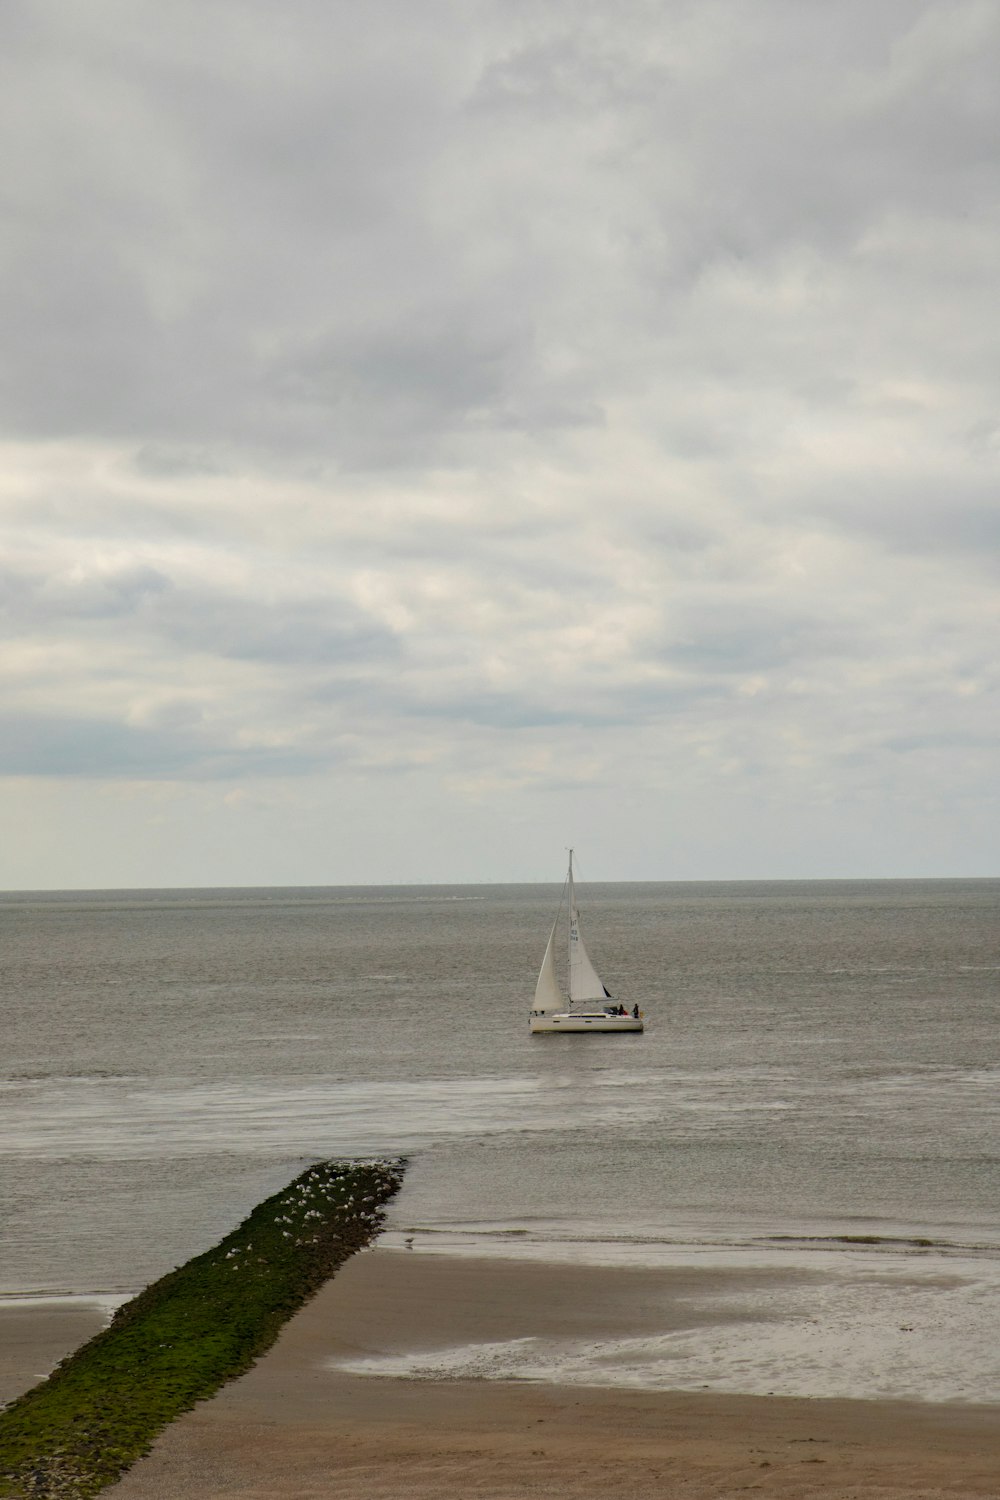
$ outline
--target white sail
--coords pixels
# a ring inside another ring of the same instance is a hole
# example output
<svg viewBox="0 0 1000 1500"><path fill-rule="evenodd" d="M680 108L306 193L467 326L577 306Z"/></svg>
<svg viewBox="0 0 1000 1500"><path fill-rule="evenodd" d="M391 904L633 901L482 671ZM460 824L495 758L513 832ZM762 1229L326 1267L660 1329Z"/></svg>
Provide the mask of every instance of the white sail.
<svg viewBox="0 0 1000 1500"><path fill-rule="evenodd" d="M569 937L569 994L572 1003L607 999L608 992L592 964L586 951L579 929L579 918L575 908L571 906Z"/></svg>
<svg viewBox="0 0 1000 1500"><path fill-rule="evenodd" d="M561 1010L565 1004L557 982L554 955L554 944L556 928L555 922L550 933L537 981L534 1006L537 1011Z"/></svg>
<svg viewBox="0 0 1000 1500"><path fill-rule="evenodd" d="M569 994L571 1003L609 999L609 994L591 962L585 948L579 929L579 915L576 908L571 849L568 875L569 889Z"/></svg>

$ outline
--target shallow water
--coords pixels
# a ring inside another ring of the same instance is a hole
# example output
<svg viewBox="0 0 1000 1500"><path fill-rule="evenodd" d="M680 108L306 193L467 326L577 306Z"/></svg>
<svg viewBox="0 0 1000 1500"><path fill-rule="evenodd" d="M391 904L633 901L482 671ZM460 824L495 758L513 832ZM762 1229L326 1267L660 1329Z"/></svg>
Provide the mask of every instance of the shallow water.
<svg viewBox="0 0 1000 1500"><path fill-rule="evenodd" d="M619 1297L621 1277L630 1267L655 1267L685 1274L683 1288L673 1280L642 1286L640 1329L580 1337L550 1333L329 1359L329 1367L367 1376L443 1380L508 1380L660 1390L706 1390L757 1395L977 1403L1000 1402L1000 1354L994 1334L1000 1320L1000 1274L995 1253L897 1245L821 1247L809 1242L783 1243L779 1248L750 1243L727 1249L709 1245L629 1245L608 1241L555 1247L551 1254L538 1242L489 1246L489 1253L556 1263L584 1263L604 1268ZM387 1248L415 1247L415 1254L466 1254L470 1247L434 1237L387 1235Z"/></svg>
<svg viewBox="0 0 1000 1500"><path fill-rule="evenodd" d="M529 1037L525 1018L558 890L542 887L12 894L0 897L4 1029L0 1078L0 1291L114 1292L136 1288L211 1243L309 1158L381 1152L411 1155L406 1184L391 1213L393 1230L445 1248L584 1256L597 1241L641 1259L721 1246L736 1254L836 1252L846 1237L874 1237L871 1253L889 1262L907 1238L933 1241L941 1255L997 1266L1000 1244L995 1208L1000 1184L1000 881L592 886L581 892L590 953L612 991L648 1014L644 1037Z"/></svg>

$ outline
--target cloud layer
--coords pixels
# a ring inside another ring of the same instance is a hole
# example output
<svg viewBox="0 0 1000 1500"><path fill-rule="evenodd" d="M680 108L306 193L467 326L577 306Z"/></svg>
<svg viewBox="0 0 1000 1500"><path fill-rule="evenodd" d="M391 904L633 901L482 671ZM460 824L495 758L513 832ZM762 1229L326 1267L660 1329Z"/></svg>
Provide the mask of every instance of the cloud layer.
<svg viewBox="0 0 1000 1500"><path fill-rule="evenodd" d="M6 220L0 285L2 798L17 836L0 861L6 886L545 877L566 841L591 847L592 875L985 874L995 871L1000 395L992 296L1000 257L1000 15L986 0L939 4L639 3L319 4L92 5L11 4L0 19Z"/></svg>

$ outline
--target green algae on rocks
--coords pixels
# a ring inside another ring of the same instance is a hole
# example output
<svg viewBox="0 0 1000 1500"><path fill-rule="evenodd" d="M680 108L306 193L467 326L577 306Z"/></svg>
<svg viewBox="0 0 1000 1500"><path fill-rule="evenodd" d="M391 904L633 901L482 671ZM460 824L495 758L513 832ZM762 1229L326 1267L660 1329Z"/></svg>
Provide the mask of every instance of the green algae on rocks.
<svg viewBox="0 0 1000 1500"><path fill-rule="evenodd" d="M110 1325L60 1364L48 1378L0 1411L0 1497L90 1497L122 1476L172 1420L243 1372L274 1343L283 1324L356 1252L374 1240L384 1221L384 1206L401 1187L405 1162L392 1161L316 1163L280 1192L258 1205L245 1221L215 1247L168 1274L118 1309Z"/></svg>

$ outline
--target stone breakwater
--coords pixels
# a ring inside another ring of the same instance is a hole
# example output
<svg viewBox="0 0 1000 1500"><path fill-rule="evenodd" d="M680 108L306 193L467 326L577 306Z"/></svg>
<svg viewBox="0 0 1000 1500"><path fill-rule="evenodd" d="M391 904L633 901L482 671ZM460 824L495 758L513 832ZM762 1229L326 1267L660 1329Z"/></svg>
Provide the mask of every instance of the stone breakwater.
<svg viewBox="0 0 1000 1500"><path fill-rule="evenodd" d="M242 1373L273 1344L285 1322L356 1252L372 1242L384 1223L384 1206L401 1187L405 1164L402 1160L319 1161L259 1206L218 1245L165 1276L118 1309L109 1327L72 1354L44 1381L0 1411L0 1496L20 1500L92 1496L122 1476L172 1420Z"/></svg>

